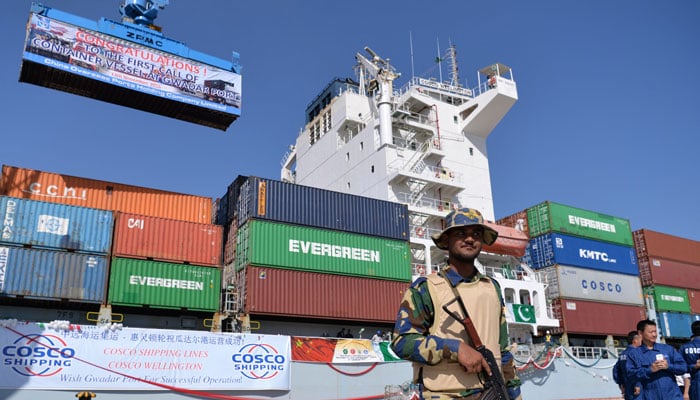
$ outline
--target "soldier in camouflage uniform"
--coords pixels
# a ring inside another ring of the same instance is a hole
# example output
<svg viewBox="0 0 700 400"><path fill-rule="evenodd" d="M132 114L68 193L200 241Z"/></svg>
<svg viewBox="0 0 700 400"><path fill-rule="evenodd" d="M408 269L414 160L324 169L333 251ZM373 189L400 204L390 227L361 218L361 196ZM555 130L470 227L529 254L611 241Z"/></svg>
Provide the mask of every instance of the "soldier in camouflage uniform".
<svg viewBox="0 0 700 400"><path fill-rule="evenodd" d="M437 247L449 252L448 265L437 274L418 278L404 295L398 314L394 330L395 338L392 343L392 348L397 355L413 362L414 380L422 389L422 398L426 400L443 400L452 399L475 400L483 393L479 373L502 373L511 399L521 400L520 384L509 349L505 311L499 286L496 281L478 272L474 263L482 248L482 244L493 245L498 235L496 231L484 224L482 215L475 209L464 208L453 211L446 216L446 227L441 233L431 236ZM453 286L464 302L481 340L501 364L501 371L491 371L482 355L471 346L467 334L460 323L452 318L442 309L442 305L455 298Z"/></svg>

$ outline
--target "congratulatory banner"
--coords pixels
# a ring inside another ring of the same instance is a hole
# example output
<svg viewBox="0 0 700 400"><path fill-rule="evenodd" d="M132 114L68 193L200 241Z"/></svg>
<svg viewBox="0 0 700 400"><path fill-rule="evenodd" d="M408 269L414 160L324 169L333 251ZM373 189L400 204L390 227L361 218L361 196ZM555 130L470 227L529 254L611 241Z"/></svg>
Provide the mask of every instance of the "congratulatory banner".
<svg viewBox="0 0 700 400"><path fill-rule="evenodd" d="M0 327L0 388L21 389L62 389L79 387L84 390L155 390L185 388L189 390L290 390L290 340L289 336L237 334L220 334L198 331L161 330L128 328L112 331L90 326L71 326L70 330L52 330L35 323L18 323Z"/></svg>
<svg viewBox="0 0 700 400"><path fill-rule="evenodd" d="M240 115L241 99L241 75L168 53L158 51L80 27L32 13L27 32L24 59L42 64L78 75L137 91L236 115Z"/></svg>

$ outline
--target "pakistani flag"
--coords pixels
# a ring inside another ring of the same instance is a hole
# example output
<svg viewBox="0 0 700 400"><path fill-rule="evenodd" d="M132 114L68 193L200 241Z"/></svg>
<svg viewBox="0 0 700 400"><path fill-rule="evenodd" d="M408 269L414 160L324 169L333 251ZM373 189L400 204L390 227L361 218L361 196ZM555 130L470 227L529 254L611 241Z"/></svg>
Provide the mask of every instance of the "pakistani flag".
<svg viewBox="0 0 700 400"><path fill-rule="evenodd" d="M517 304L513 304L513 313L515 322L526 323L535 323L536 321L534 309L533 305Z"/></svg>

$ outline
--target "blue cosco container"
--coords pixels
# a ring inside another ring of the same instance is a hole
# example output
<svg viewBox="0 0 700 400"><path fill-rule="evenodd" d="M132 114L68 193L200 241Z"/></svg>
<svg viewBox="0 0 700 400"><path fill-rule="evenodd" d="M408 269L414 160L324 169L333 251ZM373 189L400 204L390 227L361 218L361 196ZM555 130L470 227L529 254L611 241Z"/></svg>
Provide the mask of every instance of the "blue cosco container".
<svg viewBox="0 0 700 400"><path fill-rule="evenodd" d="M409 240L408 205L316 188L255 177L250 177L246 179L238 179L233 183L239 183L241 187L229 187L229 191L238 191L237 214L237 222L239 227L252 218L361 234L400 240Z"/></svg>
<svg viewBox="0 0 700 400"><path fill-rule="evenodd" d="M107 254L110 248L113 225L113 215L112 211L67 205L58 203L45 202L2 196L0 200L0 243L6 243L60 249L72 250L100 254Z"/></svg>
<svg viewBox="0 0 700 400"><path fill-rule="evenodd" d="M634 248L615 244L587 239L556 233L550 233L531 239L527 246L525 260L531 264L534 269L538 269L557 264L569 265L623 274L638 275L639 271Z"/></svg>
<svg viewBox="0 0 700 400"><path fill-rule="evenodd" d="M0 271L5 272L0 281L0 293L8 295L19 295L29 297L47 299L65 299L86 302L103 302L105 293L107 262L106 256L53 250L5 246L0 246Z"/></svg>

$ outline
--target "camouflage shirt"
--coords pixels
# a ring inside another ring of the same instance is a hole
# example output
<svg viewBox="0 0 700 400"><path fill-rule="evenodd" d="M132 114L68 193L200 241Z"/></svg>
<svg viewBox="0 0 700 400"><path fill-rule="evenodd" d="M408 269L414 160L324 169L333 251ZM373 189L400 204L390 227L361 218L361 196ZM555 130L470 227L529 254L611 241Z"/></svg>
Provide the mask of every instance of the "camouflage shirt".
<svg viewBox="0 0 700 400"><path fill-rule="evenodd" d="M394 329L395 338L392 344L393 351L401 358L419 363L434 365L445 359L457 362L458 351L461 341L457 339L450 339L428 334L434 320L434 306L429 293L427 279L422 277L414 281L403 297ZM505 308L502 308L499 340L501 352L502 371L512 399L519 398L521 382L516 373L512 355L509 351L509 342L505 312ZM450 282L453 287L462 282L474 282L481 279L490 279L484 275L478 272L469 281L450 268L446 268L441 272ZM472 396L474 392L454 393L448 396L458 398ZM426 340L430 340L431 346L422 345ZM498 293L502 303L500 287Z"/></svg>

